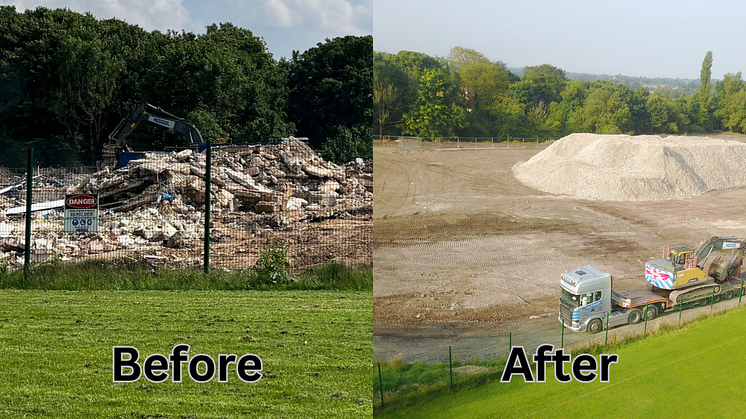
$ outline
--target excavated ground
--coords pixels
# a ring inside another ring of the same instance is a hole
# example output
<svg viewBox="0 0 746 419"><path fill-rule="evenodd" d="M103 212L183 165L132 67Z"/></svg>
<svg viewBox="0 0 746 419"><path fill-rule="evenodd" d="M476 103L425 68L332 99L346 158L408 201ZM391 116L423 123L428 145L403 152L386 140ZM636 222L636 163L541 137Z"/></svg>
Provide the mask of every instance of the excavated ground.
<svg viewBox="0 0 746 419"><path fill-rule="evenodd" d="M390 147L374 147L374 216L373 239L374 287L374 357L379 360L425 351L437 342L449 339L491 337L519 329L540 333L544 330L555 332L559 275L566 270L590 264L613 275L615 290L644 287L644 265L647 260L660 257L664 245L696 245L708 236L743 236L746 232L746 215L743 210L746 187L711 191L697 197L649 202L591 201L552 195L526 187L513 176L512 168L516 163L527 161L542 150L537 149L501 150L430 150ZM743 140L742 136L720 135L728 139Z"/></svg>

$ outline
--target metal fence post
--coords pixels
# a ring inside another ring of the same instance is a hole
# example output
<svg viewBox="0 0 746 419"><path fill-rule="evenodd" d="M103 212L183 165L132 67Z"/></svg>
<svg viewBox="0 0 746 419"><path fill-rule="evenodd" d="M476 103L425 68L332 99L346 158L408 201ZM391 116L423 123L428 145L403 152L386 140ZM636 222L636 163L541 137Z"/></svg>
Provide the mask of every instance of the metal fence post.
<svg viewBox="0 0 746 419"><path fill-rule="evenodd" d="M565 322L564 318L562 322L561 337L561 343L560 347L563 348L564 348L564 332L565 326Z"/></svg>
<svg viewBox="0 0 746 419"><path fill-rule="evenodd" d="M683 295L681 295L680 304L679 322L680 325L682 312L683 306Z"/></svg>
<svg viewBox="0 0 746 419"><path fill-rule="evenodd" d="M742 280L741 286L739 294L739 308L740 306L743 293L744 280Z"/></svg>
<svg viewBox="0 0 746 419"><path fill-rule="evenodd" d="M450 386L452 392L453 390L453 382L452 363L451 346L449 346L449 360L450 380Z"/></svg>
<svg viewBox="0 0 746 419"><path fill-rule="evenodd" d="M509 332L509 351L512 350L512 332Z"/></svg>
<svg viewBox="0 0 746 419"><path fill-rule="evenodd" d="M382 383L382 378L380 362L378 362L379 383L380 396L381 396L382 409L386 408L385 407L384 402Z"/></svg>
<svg viewBox="0 0 746 419"><path fill-rule="evenodd" d="M30 266L31 240L31 213L33 194L33 173L34 155L33 148L29 148L27 158L27 168L26 185L27 189L26 194L25 233L25 243L24 266L24 279L27 280L27 276L29 272Z"/></svg>
<svg viewBox="0 0 746 419"><path fill-rule="evenodd" d="M644 335L646 332L648 318L647 313L648 315L648 304L647 302L645 306L645 310L644 314L645 318Z"/></svg>
<svg viewBox="0 0 746 419"><path fill-rule="evenodd" d="M606 336L605 345L608 345L608 339L609 321L609 312L607 312L606 327Z"/></svg>
<svg viewBox="0 0 746 419"><path fill-rule="evenodd" d="M715 290L714 286L712 290L711 305L711 313L712 313L714 305Z"/></svg>
<svg viewBox="0 0 746 419"><path fill-rule="evenodd" d="M211 192L211 141L208 137L206 141L206 156L205 199L205 220L204 231L204 273L209 274L210 252L210 218L211 208L210 204Z"/></svg>

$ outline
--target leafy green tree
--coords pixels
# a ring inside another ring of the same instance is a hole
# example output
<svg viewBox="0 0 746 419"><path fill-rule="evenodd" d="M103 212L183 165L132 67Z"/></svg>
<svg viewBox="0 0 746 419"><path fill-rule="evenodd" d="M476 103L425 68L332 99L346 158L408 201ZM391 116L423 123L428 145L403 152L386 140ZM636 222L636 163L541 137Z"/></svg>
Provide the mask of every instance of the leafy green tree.
<svg viewBox="0 0 746 419"><path fill-rule="evenodd" d="M498 136L503 137L517 136L524 135L525 131L525 109L526 105L522 103L518 100L508 95L502 95L497 98L490 108L490 113L496 118L498 126Z"/></svg>
<svg viewBox="0 0 746 419"><path fill-rule="evenodd" d="M630 119L630 113L629 108L625 102L619 97L619 93L601 88L597 88L588 94L583 103L582 110L575 113L569 122L573 130L577 132L586 132L604 134L616 134L623 133L628 127Z"/></svg>
<svg viewBox="0 0 746 419"><path fill-rule="evenodd" d="M542 102L546 104L553 102L559 102L561 98L561 93L564 89L567 82L564 71L562 69L546 64L538 66L530 66L525 68L521 81L511 86L511 93L523 103L531 106L535 106Z"/></svg>
<svg viewBox="0 0 746 419"><path fill-rule="evenodd" d="M729 73L724 75L723 80L717 83L715 87L717 103L714 114L722 127L731 130L737 130L740 122L738 115L739 111L738 107L740 102L738 95L744 88L744 82L741 78L741 71L735 74Z"/></svg>
<svg viewBox="0 0 746 419"><path fill-rule="evenodd" d="M556 102L551 102L548 107L546 117L543 124L542 131L545 135L553 137L559 137L566 134L566 126L565 122L567 118L565 113L561 104Z"/></svg>
<svg viewBox="0 0 746 419"><path fill-rule="evenodd" d="M455 135L455 129L462 126L465 118L465 110L455 102L456 94L456 86L450 82L444 71L440 70L425 70L420 80L417 100L408 114L404 114L405 132L412 135L423 137L449 137Z"/></svg>
<svg viewBox="0 0 746 419"><path fill-rule="evenodd" d="M396 66L385 60L382 54L376 53L374 56L374 78L373 83L374 105L374 117L378 124L378 135L383 135L384 129L400 124L405 107L404 96L409 87L409 84L405 74Z"/></svg>
<svg viewBox="0 0 746 419"><path fill-rule="evenodd" d="M711 125L710 115L709 111L710 107L711 82L711 68L713 60L713 56L711 51L708 51L703 61L700 76L700 85L698 93L699 101L699 108L700 112L698 116L699 121L699 125L705 129L709 129Z"/></svg>
<svg viewBox="0 0 746 419"><path fill-rule="evenodd" d="M288 93L286 68L277 63L267 51L264 41L254 36L251 31L228 24L208 26L206 34L199 36L189 33L178 34L171 32L163 42L163 51L153 69L145 76L143 92L146 100L180 116L199 110L209 113L227 136L238 142L263 142L293 134L294 126L288 123L285 111ZM166 138L173 134L159 130L161 138ZM173 74L180 74L179 80L174 80Z"/></svg>
<svg viewBox="0 0 746 419"><path fill-rule="evenodd" d="M451 68L459 74L460 86L460 93L466 102L466 107L472 110L481 110L487 107L500 95L506 93L509 79L508 72L504 64L500 62L493 62L477 51L460 47L453 47L450 52L448 59Z"/></svg>
<svg viewBox="0 0 746 419"><path fill-rule="evenodd" d="M289 80L290 92L288 106L288 117L295 122L299 134L311 138L314 145L320 145L329 138L336 136L340 126L346 127L351 133L365 135L373 131L355 128L360 127L371 128L373 123L373 65L372 36L346 36L321 43L301 54L294 52L292 60L289 64ZM372 136L356 140L363 141L372 142ZM371 154L357 157L372 158Z"/></svg>
<svg viewBox="0 0 746 419"><path fill-rule="evenodd" d="M350 162L357 158L370 158L372 155L372 141L368 140L372 135L372 126L357 125L350 128L343 126L338 126L336 131L322 146L320 153L322 157L329 161L342 162Z"/></svg>
<svg viewBox="0 0 746 419"><path fill-rule="evenodd" d="M119 74L124 68L124 63L114 58L103 46L100 40L94 38L85 40L73 36L63 39L57 53L57 81L49 94L49 108L66 129L68 138L80 141L84 139L86 143L75 148L88 148L91 163L96 160L97 148L106 128L106 111L111 106Z"/></svg>
<svg viewBox="0 0 746 419"><path fill-rule="evenodd" d="M654 132L665 132L676 133L680 132L677 119L678 113L673 100L666 96L653 94L649 97L647 103L647 110L650 116L651 126Z"/></svg>

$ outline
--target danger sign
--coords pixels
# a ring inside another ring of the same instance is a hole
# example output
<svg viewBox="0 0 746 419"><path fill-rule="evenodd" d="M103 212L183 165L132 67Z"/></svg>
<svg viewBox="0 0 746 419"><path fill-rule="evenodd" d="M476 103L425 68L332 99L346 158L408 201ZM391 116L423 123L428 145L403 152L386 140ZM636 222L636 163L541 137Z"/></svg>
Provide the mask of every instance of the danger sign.
<svg viewBox="0 0 746 419"><path fill-rule="evenodd" d="M99 206L98 195L67 195L65 200L64 221L64 232L78 232L83 233L94 232L98 232Z"/></svg>
<svg viewBox="0 0 746 419"><path fill-rule="evenodd" d="M88 195L67 195L65 202L65 209L81 209L98 208L98 199L96 196Z"/></svg>

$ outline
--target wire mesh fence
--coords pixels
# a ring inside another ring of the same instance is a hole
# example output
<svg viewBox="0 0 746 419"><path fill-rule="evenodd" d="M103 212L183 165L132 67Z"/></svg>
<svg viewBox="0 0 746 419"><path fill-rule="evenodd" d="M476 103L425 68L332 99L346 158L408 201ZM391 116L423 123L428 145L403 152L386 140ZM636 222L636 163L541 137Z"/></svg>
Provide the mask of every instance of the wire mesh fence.
<svg viewBox="0 0 746 419"><path fill-rule="evenodd" d="M604 327L597 333L573 332L563 326L557 314L525 321L495 325L485 324L480 332L476 332L474 327L459 333L446 326L440 329L448 330L450 337L427 338L420 335L414 338L386 334L374 337L373 351L374 357L373 397L376 411L389 407L405 405L431 397L458 391L490 381L500 381L511 349L515 347L522 347L530 360L538 347L547 343L575 355L587 352L591 349L601 353L613 353L613 344L666 330L678 329L689 323L701 318L733 310L742 310L746 304L742 281L738 293L730 293L693 303L673 306L671 309L655 313L655 317L642 317L637 324L609 328L604 320Z"/></svg>
<svg viewBox="0 0 746 419"><path fill-rule="evenodd" d="M437 138L402 136L373 136L375 146L390 147L415 148L442 149L517 149L546 148L558 139L553 137L539 138L483 137L443 137Z"/></svg>
<svg viewBox="0 0 746 419"><path fill-rule="evenodd" d="M281 244L294 273L332 262L371 266L372 200L372 164L360 160L343 166L325 161L303 142L291 140L279 144L232 147L212 147L211 164L207 165L207 151L187 150L157 153L132 153L120 158L120 165L99 171L92 167L34 168L30 202L26 185L27 168L0 168L0 264L15 270L27 263L74 262L89 259L133 259L171 268L204 266L208 262L210 268L229 270L255 267L264 248ZM83 202L85 197L96 198L98 214L94 217L66 204ZM30 226L30 240L26 241L27 221ZM78 202L66 199L71 197L81 198Z"/></svg>

